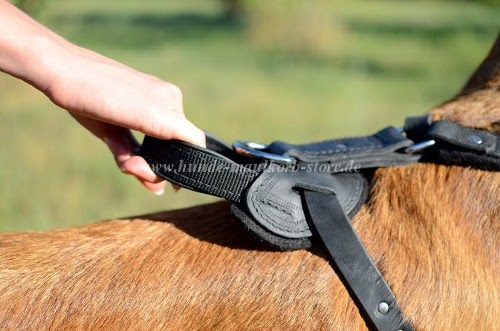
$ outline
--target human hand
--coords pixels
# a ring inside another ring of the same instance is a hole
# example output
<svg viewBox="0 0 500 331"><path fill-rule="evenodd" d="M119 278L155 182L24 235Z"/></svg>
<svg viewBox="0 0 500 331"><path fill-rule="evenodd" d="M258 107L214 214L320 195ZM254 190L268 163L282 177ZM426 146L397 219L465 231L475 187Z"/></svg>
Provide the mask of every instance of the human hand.
<svg viewBox="0 0 500 331"><path fill-rule="evenodd" d="M38 23L6 1L0 0L0 71L8 73L27 82L47 95L54 103L67 110L80 123L95 135L105 141L113 154L116 162L123 172L135 176L149 189L158 194L163 192L165 182L155 175L144 160L134 154L140 145L132 135L130 129L162 139L176 139L185 141L201 146L205 145L204 134L184 117L181 92L176 86L149 75L142 73L103 56L72 44Z"/></svg>
<svg viewBox="0 0 500 331"><path fill-rule="evenodd" d="M182 94L176 86L149 75L141 73L90 51L79 48L72 50L72 56L66 55L64 59L67 63L61 66L77 68L53 81L47 93L53 102L70 112L77 121L106 143L113 154L116 162L122 172L133 175L138 178L145 187L159 195L164 192L165 182L152 171L143 158L135 155L140 146L128 128L159 138L183 140L201 146L205 145L204 133L186 119L183 112Z"/></svg>

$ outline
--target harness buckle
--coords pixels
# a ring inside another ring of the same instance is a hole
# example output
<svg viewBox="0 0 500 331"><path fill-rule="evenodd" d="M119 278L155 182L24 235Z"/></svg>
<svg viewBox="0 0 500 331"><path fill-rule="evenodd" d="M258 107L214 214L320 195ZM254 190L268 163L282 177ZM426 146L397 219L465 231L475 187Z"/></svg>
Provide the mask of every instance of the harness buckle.
<svg viewBox="0 0 500 331"><path fill-rule="evenodd" d="M245 156L249 157L253 157L272 161L283 164L290 165L295 163L295 159L292 157L275 154L263 151L269 146L264 144L248 141L235 141L233 144L233 149L238 153Z"/></svg>
<svg viewBox="0 0 500 331"><path fill-rule="evenodd" d="M414 154L426 149L436 144L435 140L428 140L409 146L403 151L408 154Z"/></svg>

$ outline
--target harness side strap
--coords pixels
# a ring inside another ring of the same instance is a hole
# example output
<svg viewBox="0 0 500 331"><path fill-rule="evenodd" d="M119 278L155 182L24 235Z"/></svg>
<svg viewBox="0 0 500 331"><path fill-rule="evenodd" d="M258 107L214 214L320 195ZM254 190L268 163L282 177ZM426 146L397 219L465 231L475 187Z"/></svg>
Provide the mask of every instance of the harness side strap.
<svg viewBox="0 0 500 331"><path fill-rule="evenodd" d="M339 277L348 290L370 329L380 331L413 331L414 329L410 322L406 321L393 293L368 254L348 219L345 215L335 195L330 192L310 191L310 187L300 190L306 215L318 233L326 247Z"/></svg>

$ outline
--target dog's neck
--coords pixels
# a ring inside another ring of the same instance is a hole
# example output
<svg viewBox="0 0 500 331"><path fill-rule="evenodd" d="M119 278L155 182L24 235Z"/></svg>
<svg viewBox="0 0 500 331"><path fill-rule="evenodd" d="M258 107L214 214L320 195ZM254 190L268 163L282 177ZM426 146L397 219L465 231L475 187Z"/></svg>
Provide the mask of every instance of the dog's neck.
<svg viewBox="0 0 500 331"><path fill-rule="evenodd" d="M433 121L442 120L449 120L470 127L487 130L491 132L500 133L500 34L489 54L470 78L466 84L458 94L452 100L448 101L432 110L431 112Z"/></svg>

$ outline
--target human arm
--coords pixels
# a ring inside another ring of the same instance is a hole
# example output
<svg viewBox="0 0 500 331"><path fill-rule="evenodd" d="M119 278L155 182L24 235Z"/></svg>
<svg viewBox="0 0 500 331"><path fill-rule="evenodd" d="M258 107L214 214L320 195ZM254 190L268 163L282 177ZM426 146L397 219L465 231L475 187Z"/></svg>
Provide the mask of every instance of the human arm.
<svg viewBox="0 0 500 331"><path fill-rule="evenodd" d="M135 156L133 152L139 145L129 129L136 130L149 135L164 139L177 139L187 141L197 145L204 145L204 134L184 117L181 92L176 86L149 75L137 71L122 64L91 51L74 45L38 23L4 0L0 0L0 70L25 81L41 91L57 105L66 110L81 124L98 137L106 142L113 154L118 165L123 172L136 176L146 187L155 192L162 192L165 183L153 173L142 158Z"/></svg>

